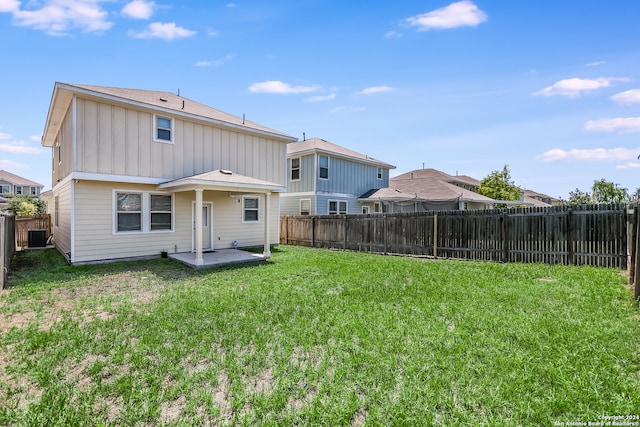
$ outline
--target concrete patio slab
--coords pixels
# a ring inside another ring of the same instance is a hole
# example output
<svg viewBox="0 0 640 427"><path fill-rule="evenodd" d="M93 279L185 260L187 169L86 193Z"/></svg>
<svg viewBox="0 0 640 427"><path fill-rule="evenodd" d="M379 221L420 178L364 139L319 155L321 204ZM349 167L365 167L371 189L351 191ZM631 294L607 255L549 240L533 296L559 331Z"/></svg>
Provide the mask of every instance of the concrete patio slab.
<svg viewBox="0 0 640 427"><path fill-rule="evenodd" d="M236 249L221 249L211 252L203 253L203 265L196 265L195 260L195 253L189 252L168 254L169 258L174 259L194 268L205 268L230 264L262 261L269 258L260 253L253 253Z"/></svg>

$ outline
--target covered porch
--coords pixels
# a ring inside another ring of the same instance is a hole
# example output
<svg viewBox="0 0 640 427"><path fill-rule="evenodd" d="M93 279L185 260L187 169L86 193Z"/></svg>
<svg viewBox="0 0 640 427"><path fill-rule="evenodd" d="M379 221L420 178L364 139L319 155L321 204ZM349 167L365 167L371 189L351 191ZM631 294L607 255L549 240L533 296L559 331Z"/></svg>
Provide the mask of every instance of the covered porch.
<svg viewBox="0 0 640 427"><path fill-rule="evenodd" d="M284 191L284 186L274 183L234 173L227 170L217 170L170 181L158 185L158 189L178 193L193 193L193 229L192 252L173 253L170 257L195 267L203 267L238 262L244 262L264 260L270 258L270 244L277 243L277 235L273 236L275 240L272 242L272 234L270 223L277 219L272 210L271 194ZM263 253L259 254L238 250L238 243L234 240L232 248L214 248L212 241L209 248L203 243L203 227L208 227L208 217L203 218L203 207L207 204L213 207L213 203L202 200L204 191L211 191L226 194L239 203L241 199L249 198L252 202L252 206L244 208L237 213L243 217L238 217L236 225L242 224L241 228L251 227L250 236L257 244L264 246Z"/></svg>

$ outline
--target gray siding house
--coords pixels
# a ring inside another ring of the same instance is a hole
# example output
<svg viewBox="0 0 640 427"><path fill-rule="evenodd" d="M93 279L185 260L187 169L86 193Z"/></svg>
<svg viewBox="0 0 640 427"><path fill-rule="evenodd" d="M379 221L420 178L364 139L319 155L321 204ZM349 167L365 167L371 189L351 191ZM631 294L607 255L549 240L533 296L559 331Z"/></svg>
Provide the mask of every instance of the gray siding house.
<svg viewBox="0 0 640 427"><path fill-rule="evenodd" d="M380 207L373 202L359 202L361 196L373 190L389 187L389 171L396 167L392 165L319 138L313 138L287 144L287 192L280 195L280 214L292 215L360 214L376 212Z"/></svg>

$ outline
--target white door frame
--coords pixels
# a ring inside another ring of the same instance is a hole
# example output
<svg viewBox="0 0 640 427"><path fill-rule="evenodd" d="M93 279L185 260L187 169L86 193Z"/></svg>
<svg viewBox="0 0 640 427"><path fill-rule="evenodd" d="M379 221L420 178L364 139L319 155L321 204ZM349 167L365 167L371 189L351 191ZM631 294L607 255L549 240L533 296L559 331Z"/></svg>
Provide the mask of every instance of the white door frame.
<svg viewBox="0 0 640 427"><path fill-rule="evenodd" d="M203 201L201 206L208 206L209 216L208 220L210 236L210 248L202 248L203 250L210 251L214 250L213 227L213 202L207 201ZM196 253L195 242L195 211L196 201L192 201L192 207L191 211L192 215L192 231L191 235L192 247L192 252Z"/></svg>

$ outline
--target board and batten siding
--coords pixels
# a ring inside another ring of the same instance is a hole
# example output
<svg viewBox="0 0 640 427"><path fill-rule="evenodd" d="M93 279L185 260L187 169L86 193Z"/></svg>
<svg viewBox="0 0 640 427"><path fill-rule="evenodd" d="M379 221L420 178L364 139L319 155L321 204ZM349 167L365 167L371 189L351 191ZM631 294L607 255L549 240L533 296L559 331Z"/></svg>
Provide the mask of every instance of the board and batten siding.
<svg viewBox="0 0 640 427"><path fill-rule="evenodd" d="M332 193L353 194L359 196L372 189L376 189L388 187L388 170L383 168L383 179L377 180L377 167L347 160L341 158L329 156L329 179L321 179L317 177L317 185L316 190L319 192Z"/></svg>
<svg viewBox="0 0 640 427"><path fill-rule="evenodd" d="M298 157L293 156L287 160L287 169L288 171L287 176L288 184L287 191L291 193L304 192L309 192L314 191L314 180L316 176L315 161L315 154ZM300 180L292 181L291 178L291 158L300 158Z"/></svg>
<svg viewBox="0 0 640 427"><path fill-rule="evenodd" d="M214 204L213 208L214 216L213 222L214 232L214 248L233 248L233 242L237 241L239 247L263 246L264 242L265 194L245 194L245 196L259 197L259 223L242 223L242 196L238 195L240 202L238 203L236 197L229 197L228 193L204 191L205 200L212 200ZM279 193L272 193L270 201L269 223L270 229L270 245L277 245L279 241Z"/></svg>
<svg viewBox="0 0 640 427"><path fill-rule="evenodd" d="M315 214L316 210L316 197L312 195L291 195L286 193L280 195L280 211L282 215L300 215L300 201L303 199L309 200L310 206L310 213L311 215Z"/></svg>
<svg viewBox="0 0 640 427"><path fill-rule="evenodd" d="M62 181L72 172L73 146L73 132L72 109L69 109L66 114L62 124L57 138L52 148L52 180L53 186ZM60 148L58 148L58 143L60 143Z"/></svg>
<svg viewBox="0 0 640 427"><path fill-rule="evenodd" d="M192 121L162 113L173 118L174 143L153 142L153 112L135 109L76 97L77 138L77 156L75 170L81 172L168 179L175 179L219 169L227 169L239 174L285 185L286 165L284 161L286 154L286 143L250 133L217 127L204 122Z"/></svg>

